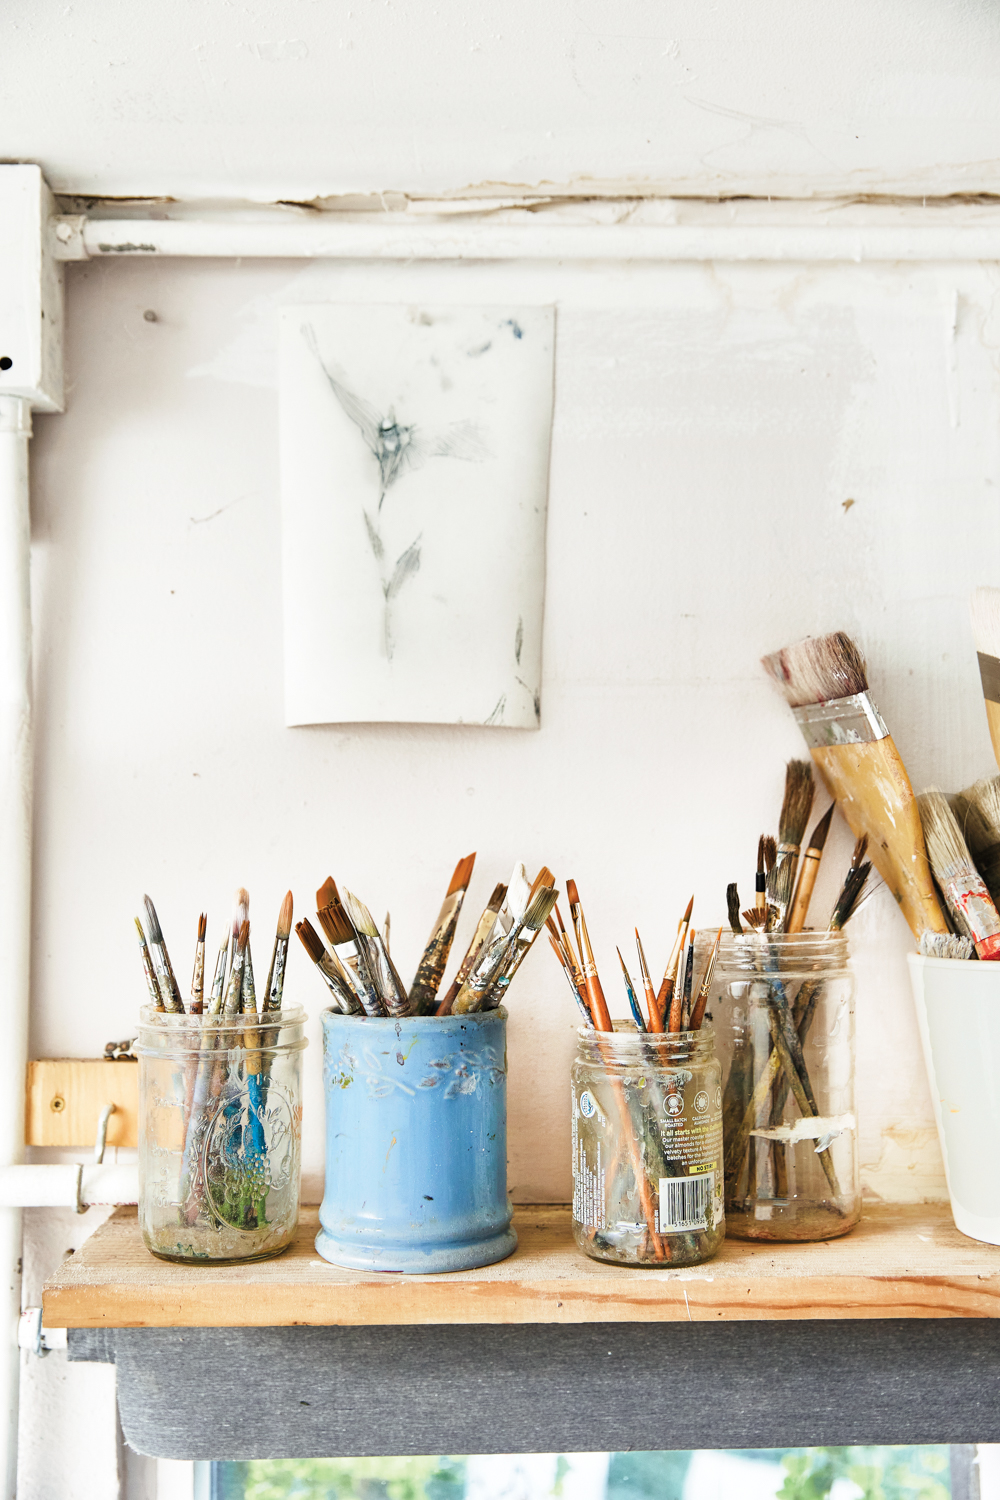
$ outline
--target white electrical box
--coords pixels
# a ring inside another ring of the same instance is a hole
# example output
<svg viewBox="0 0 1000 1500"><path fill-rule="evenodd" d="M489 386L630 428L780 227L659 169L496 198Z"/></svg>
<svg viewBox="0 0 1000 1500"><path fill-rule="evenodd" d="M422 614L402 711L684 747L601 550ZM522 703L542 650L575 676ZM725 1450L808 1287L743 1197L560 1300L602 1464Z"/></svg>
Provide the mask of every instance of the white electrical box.
<svg viewBox="0 0 1000 1500"><path fill-rule="evenodd" d="M53 197L38 166L30 165L0 165L0 396L25 397L36 411L62 411L64 402L62 349L63 345L63 266L54 259L49 246L48 224L55 210Z"/></svg>

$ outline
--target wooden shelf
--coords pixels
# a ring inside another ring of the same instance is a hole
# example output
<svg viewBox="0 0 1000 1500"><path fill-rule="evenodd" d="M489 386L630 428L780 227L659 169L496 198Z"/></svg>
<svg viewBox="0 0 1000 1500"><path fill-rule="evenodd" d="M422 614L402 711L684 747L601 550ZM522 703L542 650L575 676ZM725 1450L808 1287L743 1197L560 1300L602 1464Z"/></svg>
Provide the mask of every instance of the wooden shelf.
<svg viewBox="0 0 1000 1500"><path fill-rule="evenodd" d="M807 1245L762 1245L728 1241L712 1262L685 1270L627 1269L591 1261L575 1251L567 1208L521 1206L514 1217L520 1246L512 1258L485 1270L417 1277L341 1270L321 1260L313 1248L318 1209L303 1208L295 1244L280 1258L256 1264L216 1267L172 1265L150 1256L141 1243L135 1209L119 1209L45 1285L43 1304L46 1327L183 1327L480 1324L883 1318L1000 1317L1000 1249L968 1239L956 1232L946 1205L872 1207L856 1230L844 1239Z"/></svg>

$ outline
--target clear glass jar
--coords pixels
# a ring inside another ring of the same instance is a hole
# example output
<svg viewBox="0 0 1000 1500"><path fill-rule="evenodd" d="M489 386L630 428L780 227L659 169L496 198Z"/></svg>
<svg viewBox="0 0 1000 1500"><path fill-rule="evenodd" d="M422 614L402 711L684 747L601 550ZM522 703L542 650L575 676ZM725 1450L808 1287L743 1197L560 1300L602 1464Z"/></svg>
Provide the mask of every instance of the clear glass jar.
<svg viewBox="0 0 1000 1500"><path fill-rule="evenodd" d="M577 1246L591 1258L627 1265L680 1266L701 1263L716 1253L725 1236L722 1172L722 1107L721 1068L715 1055L713 1027L705 1025L699 1031L673 1034L638 1033L631 1022L616 1022L613 1033L580 1028L578 1053L572 1069L572 1127L574 1183L573 1230Z"/></svg>
<svg viewBox="0 0 1000 1500"><path fill-rule="evenodd" d="M225 1262L262 1259L278 1254L289 1245L297 1223L301 1161L301 1069L303 1010L289 1008L266 1014L229 1017L167 1013L143 1008L137 1050L139 1061L139 1222L146 1247L155 1255L172 1261Z"/></svg>
<svg viewBox="0 0 1000 1500"><path fill-rule="evenodd" d="M724 934L709 1001L725 1078L723 1114L727 1229L731 1236L753 1240L808 1241L833 1238L851 1231L861 1214L855 1103L854 975L849 966L847 940L841 933L762 934ZM698 961L706 956L700 935Z"/></svg>

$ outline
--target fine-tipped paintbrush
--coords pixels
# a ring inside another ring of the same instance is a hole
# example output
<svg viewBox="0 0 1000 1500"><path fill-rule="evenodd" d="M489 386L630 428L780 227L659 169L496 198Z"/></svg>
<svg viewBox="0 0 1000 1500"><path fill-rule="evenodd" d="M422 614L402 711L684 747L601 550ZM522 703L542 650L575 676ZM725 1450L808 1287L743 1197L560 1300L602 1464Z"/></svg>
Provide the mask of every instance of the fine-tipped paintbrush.
<svg viewBox="0 0 1000 1500"><path fill-rule="evenodd" d="M293 913L293 899L292 892L288 891L283 900L279 913L274 944L262 1006L264 1011L275 1011L281 1009L284 978Z"/></svg>
<svg viewBox="0 0 1000 1500"><path fill-rule="evenodd" d="M204 972L205 944L207 917L206 913L200 913L197 932L196 950L191 987L191 996L190 1013L199 1014L203 1013L204 986Z"/></svg>
<svg viewBox="0 0 1000 1500"><path fill-rule="evenodd" d="M693 970L694 946L697 931L692 927L687 932L687 947L678 971L678 982L675 986L671 1001L668 1023L665 1028L672 1033L686 1029L685 1011L690 1005Z"/></svg>
<svg viewBox="0 0 1000 1500"><path fill-rule="evenodd" d="M149 941L159 990L165 1011L175 1013L184 1013L184 1007L154 905L149 896L145 895L144 900L149 928Z"/></svg>
<svg viewBox="0 0 1000 1500"><path fill-rule="evenodd" d="M302 943L334 998L337 1008L341 1013L351 1015L363 1015L364 1011L360 1000L340 960L335 953L328 952L318 934L307 919L303 919L295 924L295 929ZM383 1007L378 1014L386 1015Z"/></svg>
<svg viewBox="0 0 1000 1500"><path fill-rule="evenodd" d="M140 919L136 916L135 921L144 973L146 980L152 1006L157 1010L161 1012L165 1010L156 975Z"/></svg>
<svg viewBox="0 0 1000 1500"><path fill-rule="evenodd" d="M216 1015L222 1011L228 955L229 941L229 932L224 932L218 952L207 1014Z"/></svg>
<svg viewBox="0 0 1000 1500"><path fill-rule="evenodd" d="M345 889L343 903L358 946L359 958L363 954L365 966L389 1015L395 1019L409 1015L409 1004L404 986L369 910L357 896Z"/></svg>
<svg viewBox="0 0 1000 1500"><path fill-rule="evenodd" d="M590 1015L580 959L565 928L557 902L546 925L549 931L550 938L560 951L560 959L575 988L581 1007L590 1020Z"/></svg>
<svg viewBox="0 0 1000 1500"><path fill-rule="evenodd" d="M918 801L930 863L949 910L961 934L971 936L980 960L1000 960L1000 916L985 884L974 864L956 819L946 799L939 789L931 787L918 796Z"/></svg>
<svg viewBox="0 0 1000 1500"><path fill-rule="evenodd" d="M765 855L765 835L761 834L758 841L757 862L755 878L755 907L761 911L766 907L766 878Z"/></svg>
<svg viewBox="0 0 1000 1500"><path fill-rule="evenodd" d="M836 804L831 802L830 807L814 828L802 859L797 885L785 927L787 933L794 934L802 931L808 914L808 910Z"/></svg>
<svg viewBox="0 0 1000 1500"><path fill-rule="evenodd" d="M596 1030L611 1031L613 1027L604 994L597 971L586 922L575 881L571 879L567 881L567 896L570 906L571 919L576 932L582 963L584 980L589 1007Z"/></svg>
<svg viewBox="0 0 1000 1500"><path fill-rule="evenodd" d="M563 948L549 930L550 943L562 968L573 993L574 999L585 1026L593 1030L593 1023L588 1009L577 985L573 970L567 962Z"/></svg>
<svg viewBox="0 0 1000 1500"><path fill-rule="evenodd" d="M717 937L709 958L698 996L691 1015L689 1029L693 1031L700 1030L702 1025L720 950L723 930L720 926Z"/></svg>
<svg viewBox="0 0 1000 1500"><path fill-rule="evenodd" d="M801 642L763 659L764 667L782 690L793 711L812 754L856 837L865 832L870 835L874 865L895 897L917 939L924 930L949 930L935 894L927 862L919 813L904 764L869 692L864 658L849 637L839 632Z"/></svg>
<svg viewBox="0 0 1000 1500"><path fill-rule="evenodd" d="M451 949L460 912L472 873L476 855L472 853L458 862L417 970L409 995L410 1013L416 1015L432 1014L436 1007L436 998Z"/></svg>
<svg viewBox="0 0 1000 1500"><path fill-rule="evenodd" d="M797 872L801 847L815 794L815 785L810 762L791 758L787 763L784 795L779 820L776 871L789 867L787 883L788 897L784 902L778 900L768 891L769 902L779 907L776 923L779 930L786 930L786 919ZM776 883L784 890L786 882L782 880Z"/></svg>
<svg viewBox="0 0 1000 1500"><path fill-rule="evenodd" d="M995 904L1000 903L1000 775L979 780L958 795L956 805L960 825L970 852Z"/></svg>
<svg viewBox="0 0 1000 1500"><path fill-rule="evenodd" d="M452 983L436 1010L438 1016L450 1014L455 1000L488 941L507 895L507 885L498 882L493 891L489 901L480 918L468 948Z"/></svg>
<svg viewBox="0 0 1000 1500"><path fill-rule="evenodd" d="M661 1025L661 1030L668 1029L667 1022L671 1006L685 939L689 926L693 909L694 896L692 896L678 925L677 934L656 999L656 1006Z"/></svg>
<svg viewBox="0 0 1000 1500"><path fill-rule="evenodd" d="M656 993L654 989L640 936L636 927L635 935L641 980L644 992L648 1017L648 1031L661 1033L664 1028L663 1022L658 1009Z"/></svg>
<svg viewBox="0 0 1000 1500"><path fill-rule="evenodd" d="M644 1033L648 1030L637 1001L633 982L621 954L620 949L616 948L621 966L628 1000L637 1031Z"/></svg>
<svg viewBox="0 0 1000 1500"><path fill-rule="evenodd" d="M1000 589L983 587L975 590L971 597L971 617L978 658L986 715L997 763L1000 767Z"/></svg>

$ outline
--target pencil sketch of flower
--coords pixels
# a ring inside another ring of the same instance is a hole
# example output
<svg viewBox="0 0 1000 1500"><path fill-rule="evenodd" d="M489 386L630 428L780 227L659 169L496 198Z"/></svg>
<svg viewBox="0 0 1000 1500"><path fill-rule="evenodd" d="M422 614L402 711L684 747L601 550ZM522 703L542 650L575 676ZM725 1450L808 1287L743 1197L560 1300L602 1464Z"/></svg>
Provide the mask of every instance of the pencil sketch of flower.
<svg viewBox="0 0 1000 1500"><path fill-rule="evenodd" d="M353 392L341 377L322 358L313 326L304 325L301 334L320 365L331 389L343 411L356 426L378 465L379 495L374 517L365 509L363 513L369 542L379 567L384 600L383 611L383 638L386 657L392 662L393 645L391 605L406 582L420 570L420 534L396 560L391 573L386 572L385 547L380 528L379 520L387 493L409 470L421 467L428 459L438 457L481 463L489 454L477 427L469 421L452 422L438 435L424 435L415 423L405 424L398 420L391 406L384 415L371 403Z"/></svg>

